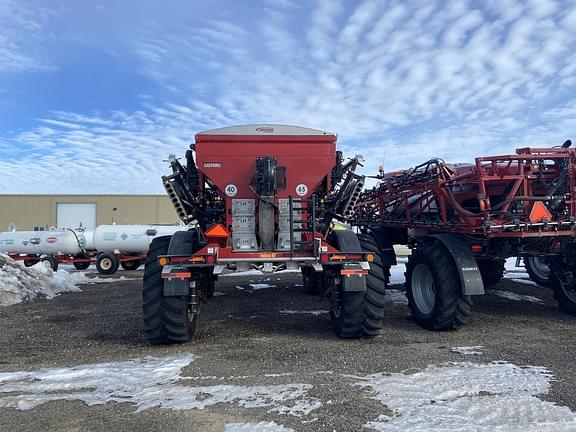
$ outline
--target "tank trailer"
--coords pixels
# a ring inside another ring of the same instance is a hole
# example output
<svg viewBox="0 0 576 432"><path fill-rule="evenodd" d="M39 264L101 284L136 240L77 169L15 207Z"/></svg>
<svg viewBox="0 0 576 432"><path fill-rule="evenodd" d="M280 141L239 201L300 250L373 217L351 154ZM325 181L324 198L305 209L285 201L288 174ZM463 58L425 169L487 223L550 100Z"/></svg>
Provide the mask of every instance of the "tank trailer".
<svg viewBox="0 0 576 432"><path fill-rule="evenodd" d="M190 230L155 238L151 243L144 271L143 307L145 334L152 344L179 343L189 341L193 337L201 304L207 302L214 293L214 284L221 272L258 269L265 273L301 269L306 290L324 297L330 304L331 323L336 334L344 338L373 337L382 326L384 299L384 284L373 283L374 274L368 275L369 264L380 260L380 255L364 251L363 241L370 236L358 236L342 222L351 217L364 185L364 177L354 172L361 163L360 156L344 161L342 154L336 150L336 135L323 131L293 126L260 124L222 128L199 133L182 161L172 155L169 160L172 173L163 177L163 184L181 220L191 226Z"/></svg>

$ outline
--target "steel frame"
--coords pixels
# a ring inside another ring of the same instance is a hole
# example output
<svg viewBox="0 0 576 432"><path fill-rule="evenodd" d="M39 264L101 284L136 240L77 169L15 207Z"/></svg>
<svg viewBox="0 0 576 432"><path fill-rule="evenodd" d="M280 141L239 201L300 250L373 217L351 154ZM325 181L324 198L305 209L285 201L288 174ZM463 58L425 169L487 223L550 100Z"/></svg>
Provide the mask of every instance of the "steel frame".
<svg viewBox="0 0 576 432"><path fill-rule="evenodd" d="M430 232L448 232L493 238L576 237L576 150L569 148L521 148L513 155L478 157L473 165L452 166L438 159L431 160L410 170L379 176L380 182L378 186L363 193L352 219L354 224L363 227L403 228L420 228ZM550 220L530 220L530 212L536 201L541 201L549 209L552 216Z"/></svg>

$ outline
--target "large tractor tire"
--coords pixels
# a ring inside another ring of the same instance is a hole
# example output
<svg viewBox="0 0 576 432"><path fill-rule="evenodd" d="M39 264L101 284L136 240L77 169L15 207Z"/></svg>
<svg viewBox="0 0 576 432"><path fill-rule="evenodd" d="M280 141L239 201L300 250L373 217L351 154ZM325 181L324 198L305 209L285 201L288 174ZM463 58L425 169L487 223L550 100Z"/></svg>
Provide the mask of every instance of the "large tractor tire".
<svg viewBox="0 0 576 432"><path fill-rule="evenodd" d="M191 340L195 331L197 315L191 313L190 304L190 295L174 296L164 296L164 281L161 277L162 267L158 262L158 256L169 254L186 254L194 252L195 242L195 237L192 232L186 231L177 232L172 236L164 236L153 239L145 263L143 286L143 313L145 334L150 343L154 345L180 343L187 342ZM189 285L190 281L186 279L175 282Z"/></svg>
<svg viewBox="0 0 576 432"><path fill-rule="evenodd" d="M545 257L529 256L524 258L524 262L526 270L531 280L541 286L546 287L551 287L552 285L551 277L552 277L550 268Z"/></svg>
<svg viewBox="0 0 576 432"><path fill-rule="evenodd" d="M343 284L336 285L335 279L343 276L332 274L327 272L326 275L330 280L325 283L332 287L332 297L331 320L334 331L337 336L343 338L367 338L377 336L382 328L384 315L384 287L378 284L373 273L369 283L366 276L361 282L366 284L366 291L344 292L342 288ZM362 252L362 246L358 237L351 231L333 231L330 241L342 252Z"/></svg>
<svg viewBox="0 0 576 432"><path fill-rule="evenodd" d="M464 324L471 311L472 302L471 297L463 294L460 279L456 265L449 252L444 246L437 242L430 242L414 250L408 261L406 276L406 286L409 308L411 309L413 318L418 324L427 329L441 331L458 329Z"/></svg>
<svg viewBox="0 0 576 432"><path fill-rule="evenodd" d="M576 265L568 265L562 256L549 258L548 262L550 266L551 272L550 284L553 291L555 300L558 302L560 308L567 313L572 315L576 315Z"/></svg>
<svg viewBox="0 0 576 432"><path fill-rule="evenodd" d="M307 266L301 269L304 290L306 294L315 295L319 295L322 291L322 272L316 272L313 267Z"/></svg>
<svg viewBox="0 0 576 432"><path fill-rule="evenodd" d="M481 274L482 280L485 289L490 288L496 285L500 282L503 277L505 269L505 260L479 259L477 259L478 268Z"/></svg>
<svg viewBox="0 0 576 432"><path fill-rule="evenodd" d="M379 244L375 236L370 233L365 234L363 233L358 235L359 240L363 251L368 252L373 254L374 258L373 262L370 263L370 269L367 278L367 285L371 287L371 289L383 295L385 294L385 290L389 282L390 272L390 268L383 265L383 262Z"/></svg>

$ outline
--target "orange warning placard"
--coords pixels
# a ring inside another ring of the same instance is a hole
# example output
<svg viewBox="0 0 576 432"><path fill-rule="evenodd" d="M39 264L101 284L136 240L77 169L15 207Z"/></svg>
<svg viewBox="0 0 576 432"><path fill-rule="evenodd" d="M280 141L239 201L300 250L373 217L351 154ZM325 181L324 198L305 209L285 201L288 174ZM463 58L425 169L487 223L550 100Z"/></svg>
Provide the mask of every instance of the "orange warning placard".
<svg viewBox="0 0 576 432"><path fill-rule="evenodd" d="M543 202L536 201L533 206L529 216L530 221L536 223L534 222L550 221L552 220L552 216L550 212L547 208Z"/></svg>

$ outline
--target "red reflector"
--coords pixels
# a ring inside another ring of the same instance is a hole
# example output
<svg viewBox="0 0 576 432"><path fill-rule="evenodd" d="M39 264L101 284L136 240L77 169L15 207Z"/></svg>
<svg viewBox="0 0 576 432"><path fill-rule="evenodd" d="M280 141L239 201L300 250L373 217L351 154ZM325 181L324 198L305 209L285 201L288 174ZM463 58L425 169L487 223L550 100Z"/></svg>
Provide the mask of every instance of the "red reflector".
<svg viewBox="0 0 576 432"><path fill-rule="evenodd" d="M189 272L180 272L176 273L170 273L162 274L162 278L166 279L177 278L189 278L191 277L191 273Z"/></svg>
<svg viewBox="0 0 576 432"><path fill-rule="evenodd" d="M344 269L339 272L341 273L339 274L348 276L351 275L363 275L368 274L368 270L362 269Z"/></svg>
<svg viewBox="0 0 576 432"><path fill-rule="evenodd" d="M203 263L205 262L205 258L203 257L192 257L188 259L190 260L188 261L198 263Z"/></svg>
<svg viewBox="0 0 576 432"><path fill-rule="evenodd" d="M330 258L331 261L337 261L346 260L346 256L342 255L331 255Z"/></svg>
<svg viewBox="0 0 576 432"><path fill-rule="evenodd" d="M473 253L478 253L482 252L482 246L480 245L473 245L472 244L471 249Z"/></svg>
<svg viewBox="0 0 576 432"><path fill-rule="evenodd" d="M186 262L188 261L188 257L171 257L170 260L171 263L179 263Z"/></svg>
<svg viewBox="0 0 576 432"><path fill-rule="evenodd" d="M333 261L361 261L365 259L365 256L361 254L350 254L342 255L340 254L330 255L330 260Z"/></svg>
<svg viewBox="0 0 576 432"><path fill-rule="evenodd" d="M329 259L328 255L324 254L320 256L320 260L322 263L326 263L330 260Z"/></svg>

